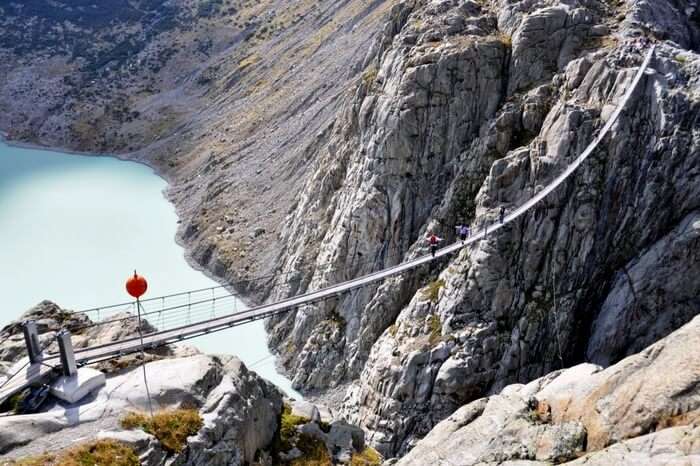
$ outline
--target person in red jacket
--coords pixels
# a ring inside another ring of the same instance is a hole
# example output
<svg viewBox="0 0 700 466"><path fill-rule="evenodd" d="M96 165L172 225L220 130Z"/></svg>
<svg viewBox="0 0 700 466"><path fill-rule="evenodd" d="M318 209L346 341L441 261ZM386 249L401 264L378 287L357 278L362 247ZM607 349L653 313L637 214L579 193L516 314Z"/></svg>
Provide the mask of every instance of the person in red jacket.
<svg viewBox="0 0 700 466"><path fill-rule="evenodd" d="M432 257L435 257L436 251L437 251L439 242L443 241L443 239L439 237L432 232L430 232L426 238L427 241L430 247L430 249Z"/></svg>

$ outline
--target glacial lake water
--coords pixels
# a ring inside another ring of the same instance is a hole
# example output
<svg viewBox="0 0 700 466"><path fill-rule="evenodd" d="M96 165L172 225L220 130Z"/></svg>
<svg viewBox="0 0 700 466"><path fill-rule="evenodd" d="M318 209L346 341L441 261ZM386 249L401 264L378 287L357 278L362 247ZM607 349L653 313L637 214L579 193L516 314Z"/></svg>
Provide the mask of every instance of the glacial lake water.
<svg viewBox="0 0 700 466"><path fill-rule="evenodd" d="M0 295L3 301L0 310L0 328L42 300L48 299L67 309L79 310L130 301L124 289L125 281L135 268L148 279L148 298L195 289L213 287L219 284L189 266L184 257L184 251L175 241L177 218L174 208L162 195L167 183L146 166L109 157L78 156L54 151L18 148L0 141ZM187 341L207 353L235 354L251 368L293 396L300 397L291 388L290 381L275 371L274 360L266 346L266 336L262 321L249 324ZM240 311L246 307L238 300L234 307Z"/></svg>

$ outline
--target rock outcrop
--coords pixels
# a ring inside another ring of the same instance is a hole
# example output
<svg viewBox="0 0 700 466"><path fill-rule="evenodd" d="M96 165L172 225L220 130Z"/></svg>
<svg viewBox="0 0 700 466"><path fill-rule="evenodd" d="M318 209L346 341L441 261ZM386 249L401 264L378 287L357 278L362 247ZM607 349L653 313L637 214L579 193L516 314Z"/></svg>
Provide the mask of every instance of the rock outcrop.
<svg viewBox="0 0 700 466"><path fill-rule="evenodd" d="M91 345L106 344L138 334L138 325L132 314L125 312L110 315L109 321L96 325L87 315L62 309L55 303L45 300L28 310L18 319L0 329L0 383L4 377L2 367L7 367L7 371L26 354L26 346L21 325L24 320L32 320L36 321L40 344L45 354L58 352L58 345L55 337L60 330L67 329L71 331L71 338L74 348L81 348ZM147 361L156 360L165 357L194 355L200 353L195 347L180 345L174 345L155 349L148 349L145 354ZM97 367L106 372L116 372L140 362L140 355L131 354L98 364ZM146 333L156 330L146 319L142 319L142 330Z"/></svg>
<svg viewBox="0 0 700 466"><path fill-rule="evenodd" d="M197 407L203 420L203 426L197 435L189 438L187 446L180 454L167 457L170 464L243 464L251 462L258 451L269 446L278 428L278 420L282 407L282 394L274 386L246 368L242 362L233 356L205 356L183 347L150 354L146 369L154 410L187 407ZM48 400L39 413L0 417L0 453L15 458L57 450L70 445L78 438L114 438L133 446L139 452L145 464L161 464L166 454L154 438L145 434L123 431L119 422L128 411L147 411L149 407L141 369L130 364L139 360L120 358L121 362L99 366L108 374L106 386L74 405L52 399ZM23 315L22 319L5 327L2 332L4 344L0 348L4 361L14 361L23 354L23 341L19 323L26 318L36 319L41 341L48 342L60 328L82 328L91 322L85 316L63 310L53 303L45 301ZM134 334L137 328L117 320L110 325L89 328L74 337L76 345L94 345Z"/></svg>
<svg viewBox="0 0 700 466"><path fill-rule="evenodd" d="M638 354L629 357L606 369L592 364L584 364L550 374L525 385L510 385L498 394L469 403L440 423L404 457L396 465L421 465L552 464L590 465L694 464L700 460L700 393L697 389L700 379L700 317L696 317L690 323Z"/></svg>
<svg viewBox="0 0 700 466"><path fill-rule="evenodd" d="M0 418L0 457L7 461L70 448L78 437L83 442L110 439L126 444L136 452L144 465L212 465L280 464L298 458L313 458L318 451L312 446L319 446L332 464L347 464L365 451L364 434L361 429L333 416L332 411L304 401L284 400L292 406L283 406L282 394L276 387L248 369L239 359L230 355L208 356L191 347L175 346L168 349L151 350L146 356L145 371L147 375L153 410L196 409L202 421L201 429L189 438L181 451L174 451L157 437L140 429L126 430L122 422L129 411L148 412L150 407L142 372L140 355L124 356L96 365L105 375L93 370L100 378L99 387L73 404L50 396L39 408L39 412L31 414L5 412ZM74 344L80 346L95 345L134 335L137 330L134 323L124 323L123 315L111 316L103 325L91 326L91 321L83 315L64 310L52 302L44 301L23 315L21 319L6 326L1 333L0 354L8 364L20 359L25 354L20 322L27 319L36 320L41 340L49 348L55 334L62 328L75 329ZM147 322L142 321L145 329L154 330Z"/></svg>

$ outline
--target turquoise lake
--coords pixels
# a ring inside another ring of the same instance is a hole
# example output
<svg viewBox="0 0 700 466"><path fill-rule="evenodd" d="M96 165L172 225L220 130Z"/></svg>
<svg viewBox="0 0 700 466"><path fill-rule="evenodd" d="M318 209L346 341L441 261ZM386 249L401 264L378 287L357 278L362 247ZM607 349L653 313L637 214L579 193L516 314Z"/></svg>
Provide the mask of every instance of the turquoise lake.
<svg viewBox="0 0 700 466"><path fill-rule="evenodd" d="M149 286L146 298L219 285L202 273L191 268L185 260L183 249L175 242L177 219L174 208L162 195L167 183L146 166L109 157L79 156L53 151L12 147L0 141L0 282L0 295L4 298L0 313L0 326L5 325L42 300L48 299L67 309L79 310L130 301L124 289L124 282L135 269L147 278ZM291 389L289 380L276 372L274 362L266 345L266 337L262 320L244 326L208 335L185 342L207 353L235 354L254 370L293 396L300 396ZM240 311L246 307L230 298L226 305ZM158 327L158 319L151 322Z"/></svg>

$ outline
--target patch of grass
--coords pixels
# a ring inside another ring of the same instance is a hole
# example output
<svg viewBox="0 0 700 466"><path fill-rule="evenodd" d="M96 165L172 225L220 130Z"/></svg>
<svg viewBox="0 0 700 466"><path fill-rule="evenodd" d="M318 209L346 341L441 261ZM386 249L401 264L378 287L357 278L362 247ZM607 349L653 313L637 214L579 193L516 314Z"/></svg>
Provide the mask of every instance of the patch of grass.
<svg viewBox="0 0 700 466"><path fill-rule="evenodd" d="M442 279L438 279L428 284L422 291L423 297L429 300L434 303L438 301L439 292L441 288L445 287L446 282Z"/></svg>
<svg viewBox="0 0 700 466"><path fill-rule="evenodd" d="M362 80L364 84L367 88L371 88L375 81L378 74L378 70L377 65L373 64L369 66L365 70L362 75Z"/></svg>
<svg viewBox="0 0 700 466"><path fill-rule="evenodd" d="M688 62L688 58L686 56L679 54L675 56L675 61L679 63L684 64Z"/></svg>
<svg viewBox="0 0 700 466"><path fill-rule="evenodd" d="M78 445L62 452L45 454L39 456L21 459L8 464L19 466L116 466L137 466L141 464L134 450L123 443L108 439L104 439Z"/></svg>
<svg viewBox="0 0 700 466"><path fill-rule="evenodd" d="M501 31L500 31L495 35L499 42L500 42L508 49L512 48L512 37L509 35Z"/></svg>
<svg viewBox="0 0 700 466"><path fill-rule="evenodd" d="M435 315L431 315L428 319L429 337L429 341L431 345L434 345L441 341L442 337L441 331L442 329L442 325L439 316Z"/></svg>
<svg viewBox="0 0 700 466"><path fill-rule="evenodd" d="M24 391L16 393L4 402L0 407L0 412L11 412L15 414L19 414L19 408L25 396L27 395L28 391L24 389Z"/></svg>
<svg viewBox="0 0 700 466"><path fill-rule="evenodd" d="M201 417L196 409L174 409L176 410L163 411L155 414L152 418L146 414L135 412L131 412L125 415L121 420L122 427L126 429L132 429L139 428L150 434L154 435L160 442L165 449L171 452L177 453L181 452L186 444L187 437L195 434L201 429L203 422Z"/></svg>
<svg viewBox="0 0 700 466"><path fill-rule="evenodd" d="M613 36L602 36L590 38L583 43L582 48L584 50L595 50L603 48L606 49L614 48L618 44L618 40Z"/></svg>
<svg viewBox="0 0 700 466"><path fill-rule="evenodd" d="M238 67L241 71L248 67L253 65L259 62L261 59L258 55L254 53L254 54L250 55L239 62L239 66Z"/></svg>
<svg viewBox="0 0 700 466"><path fill-rule="evenodd" d="M288 354L293 354L295 350L295 346L293 341L290 339L289 339L286 344L285 347L285 353Z"/></svg>
<svg viewBox="0 0 700 466"><path fill-rule="evenodd" d="M362 452L357 452L352 454L350 465L353 466L378 466L382 464L383 459L381 455L374 449L370 447L366 447Z"/></svg>
<svg viewBox="0 0 700 466"><path fill-rule="evenodd" d="M296 447L302 452L302 456L290 462L290 466L329 466L333 464L330 456L323 441L307 434L300 434Z"/></svg>
<svg viewBox="0 0 700 466"><path fill-rule="evenodd" d="M292 447L292 440L296 433L296 426L310 422L310 419L305 417L292 414L292 408L286 404L283 407L280 420L279 433L279 438L274 440L276 444L274 449L281 452L284 451L289 451Z"/></svg>
<svg viewBox="0 0 700 466"><path fill-rule="evenodd" d="M414 29L419 31L423 29L424 23L422 19L418 18L416 19L414 19L411 23L411 27Z"/></svg>

